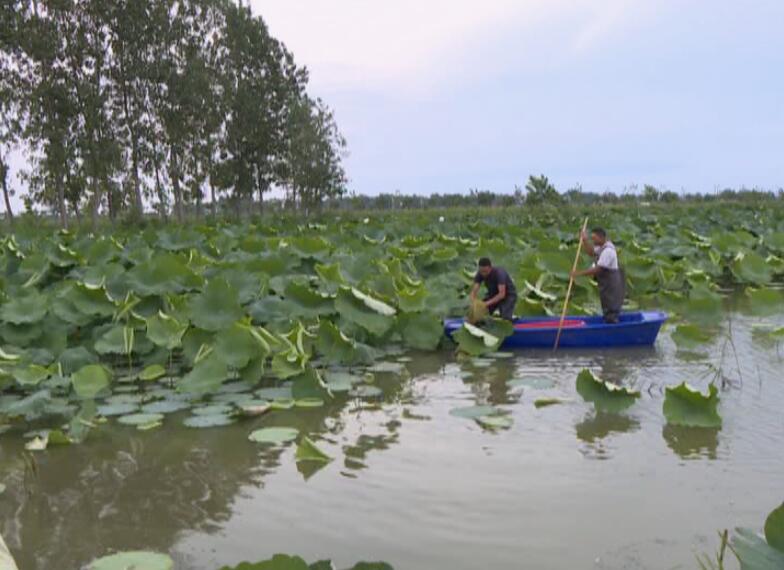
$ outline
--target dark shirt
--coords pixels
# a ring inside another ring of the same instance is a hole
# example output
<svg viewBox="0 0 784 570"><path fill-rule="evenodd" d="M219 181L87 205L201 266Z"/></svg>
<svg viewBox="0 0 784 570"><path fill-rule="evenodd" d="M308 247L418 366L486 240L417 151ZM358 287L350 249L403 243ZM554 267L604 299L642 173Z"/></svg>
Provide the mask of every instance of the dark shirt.
<svg viewBox="0 0 784 570"><path fill-rule="evenodd" d="M492 298L499 293L499 285L506 285L506 296L516 296L516 289L514 283L506 270L501 267L493 267L489 275L485 278L478 271L475 276L474 282L480 284L484 282L488 291L488 298Z"/></svg>

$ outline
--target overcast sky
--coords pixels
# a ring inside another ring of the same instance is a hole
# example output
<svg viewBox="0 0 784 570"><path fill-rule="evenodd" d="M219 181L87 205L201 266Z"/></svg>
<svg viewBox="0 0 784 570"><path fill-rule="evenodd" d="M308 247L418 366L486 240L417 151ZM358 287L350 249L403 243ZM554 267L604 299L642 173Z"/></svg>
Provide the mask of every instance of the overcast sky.
<svg viewBox="0 0 784 570"><path fill-rule="evenodd" d="M465 0L251 0L253 8L311 72L311 91L332 106L349 144L350 156L346 163L353 191L369 194L399 190L406 193L463 192L472 187L510 192L532 173L547 173L561 191L580 183L585 189L622 191L632 184L652 183L674 190L711 191L717 187L746 185L774 189L784 185L784 0L487 0L480 2Z"/></svg>

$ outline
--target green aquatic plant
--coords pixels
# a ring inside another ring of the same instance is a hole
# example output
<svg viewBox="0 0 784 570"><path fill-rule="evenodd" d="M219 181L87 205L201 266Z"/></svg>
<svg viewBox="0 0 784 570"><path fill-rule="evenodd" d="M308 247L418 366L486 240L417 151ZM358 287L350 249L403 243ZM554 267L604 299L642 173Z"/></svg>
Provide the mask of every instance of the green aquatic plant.
<svg viewBox="0 0 784 570"><path fill-rule="evenodd" d="M602 380L586 368L578 374L576 382L576 389L586 402L593 403L597 411L602 412L618 413L632 406L640 396L640 392Z"/></svg>
<svg viewBox="0 0 784 570"><path fill-rule="evenodd" d="M707 395L684 382L677 386L666 388L663 406L663 413L669 424L689 427L720 428L722 424L721 417L718 412L719 397L716 385L710 384Z"/></svg>

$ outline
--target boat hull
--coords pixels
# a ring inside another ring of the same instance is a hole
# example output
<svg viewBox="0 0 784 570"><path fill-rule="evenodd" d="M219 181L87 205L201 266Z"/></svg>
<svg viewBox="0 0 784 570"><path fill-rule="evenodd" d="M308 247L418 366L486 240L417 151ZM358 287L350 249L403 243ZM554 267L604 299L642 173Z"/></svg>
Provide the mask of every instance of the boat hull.
<svg viewBox="0 0 784 570"><path fill-rule="evenodd" d="M662 325L667 319L666 313L655 311L622 313L618 324L605 324L601 316L568 316L568 326L563 329L559 344L559 348L591 348L649 346L654 344ZM504 341L503 348L553 348L557 334L560 319L556 317L517 318L514 322L515 332ZM446 334L450 336L463 325L464 319L447 319L444 324Z"/></svg>

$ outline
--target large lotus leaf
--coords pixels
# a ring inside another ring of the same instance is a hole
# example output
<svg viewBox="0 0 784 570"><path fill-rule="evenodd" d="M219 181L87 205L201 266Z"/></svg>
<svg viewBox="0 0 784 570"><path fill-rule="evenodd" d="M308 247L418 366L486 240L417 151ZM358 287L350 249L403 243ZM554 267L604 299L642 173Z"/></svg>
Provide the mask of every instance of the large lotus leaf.
<svg viewBox="0 0 784 570"><path fill-rule="evenodd" d="M690 324L682 324L677 326L676 330L672 334L672 339L680 349L693 350L700 347L706 343L712 340L713 336L712 332L702 327Z"/></svg>
<svg viewBox="0 0 784 570"><path fill-rule="evenodd" d="M401 311L408 312L419 312L426 309L427 305L428 292L424 285L420 285L415 287L398 287L396 291L398 300L398 305Z"/></svg>
<svg viewBox="0 0 784 570"><path fill-rule="evenodd" d="M40 390L21 399L5 402L0 407L0 413L12 417L22 417L33 418L42 415L52 401L51 391L47 390Z"/></svg>
<svg viewBox="0 0 784 570"><path fill-rule="evenodd" d="M276 554L272 559L254 563L244 562L232 567L224 566L219 570L309 570L309 566L302 558L295 556L291 556L280 554Z"/></svg>
<svg viewBox="0 0 784 570"><path fill-rule="evenodd" d="M287 379L302 374L305 370L308 359L307 355L293 348L289 349L278 353L273 356L271 369L274 376L282 380Z"/></svg>
<svg viewBox="0 0 784 570"><path fill-rule="evenodd" d="M784 553L784 502L780 506L770 513L766 520L764 529L766 539L769 545Z"/></svg>
<svg viewBox="0 0 784 570"><path fill-rule="evenodd" d="M218 390L223 382L228 378L228 370L225 362L216 356L214 352L196 364L193 369L180 380L177 386L179 391L195 394L205 394Z"/></svg>
<svg viewBox="0 0 784 570"><path fill-rule="evenodd" d="M67 349L62 352L58 360L62 368L62 373L68 375L88 364L94 364L98 362L98 357L82 346Z"/></svg>
<svg viewBox="0 0 784 570"><path fill-rule="evenodd" d="M342 287L339 291L334 305L341 317L355 323L372 334L379 336L383 335L393 326L396 310L389 305L362 292L355 288Z"/></svg>
<svg viewBox="0 0 784 570"><path fill-rule="evenodd" d="M22 295L15 295L6 300L0 307L0 320L9 322L15 324L25 324L36 323L42 321L46 315L48 304L47 296L42 294L35 290L30 290Z"/></svg>
<svg viewBox="0 0 784 570"><path fill-rule="evenodd" d="M688 319L696 323L706 325L715 325L721 321L723 314L722 297L717 293L705 285L693 286L689 293L689 297L680 304L680 312Z"/></svg>
<svg viewBox="0 0 784 570"><path fill-rule="evenodd" d="M320 264L316 263L314 268L322 283L325 290L331 294L336 294L339 288L346 284L346 280L341 271L340 265L339 263L327 264Z"/></svg>
<svg viewBox="0 0 784 570"><path fill-rule="evenodd" d="M765 521L765 538L772 547L784 553L784 502L779 507L773 510Z"/></svg>
<svg viewBox="0 0 784 570"><path fill-rule="evenodd" d="M75 283L62 294L65 298L76 310L85 315L103 317L111 316L115 311L116 307L113 301L109 297L106 290L102 285L96 286L80 283Z"/></svg>
<svg viewBox="0 0 784 570"><path fill-rule="evenodd" d="M203 280L189 268L181 256L167 253L156 254L150 259L141 263L130 270L127 275L127 280L129 288L142 296L162 295L168 293L180 293L198 288Z"/></svg>
<svg viewBox="0 0 784 570"><path fill-rule="evenodd" d="M179 347L182 342L182 338L188 328L187 324L183 324L173 317L161 312L145 320L146 324L147 338L156 345L164 348L168 350L172 350Z"/></svg>
<svg viewBox="0 0 784 570"><path fill-rule="evenodd" d="M740 570L779 570L784 567L784 552L774 548L763 538L750 529L742 528L736 528L731 540L731 544L740 562Z"/></svg>
<svg viewBox="0 0 784 570"><path fill-rule="evenodd" d="M234 324L228 328L216 334L214 347L215 355L227 365L236 369L244 368L252 360L266 357L270 352L270 346L258 332L249 324L243 322Z"/></svg>
<svg viewBox="0 0 784 570"><path fill-rule="evenodd" d="M97 353L102 355L113 354L123 355L133 352L135 334L132 328L121 326L113 326L95 342L94 348Z"/></svg>
<svg viewBox="0 0 784 570"><path fill-rule="evenodd" d="M102 366L97 364L91 364L82 367L70 377L74 390L79 397L85 399L93 398L99 393L109 387L111 379L111 374L109 370Z"/></svg>
<svg viewBox="0 0 784 570"><path fill-rule="evenodd" d="M316 446L314 442L307 437L303 437L298 446L296 451L295 456L297 462L305 461L309 461L325 463L332 461L332 458Z"/></svg>
<svg viewBox="0 0 784 570"><path fill-rule="evenodd" d="M20 366L13 369L11 373L19 385L26 386L35 386L50 376L51 372L48 368L35 364L31 364L26 366Z"/></svg>
<svg viewBox="0 0 784 570"><path fill-rule="evenodd" d="M593 403L597 411L616 413L624 410L633 405L636 399L640 397L640 392L616 385L602 380L593 374L590 370L584 369L578 375L576 383L577 392L588 402Z"/></svg>
<svg viewBox="0 0 784 570"><path fill-rule="evenodd" d="M753 289L748 292L748 297L752 314L759 316L769 316L781 313L784 308L784 296L780 290L772 289Z"/></svg>
<svg viewBox="0 0 784 570"><path fill-rule="evenodd" d="M129 551L115 554L100 558L92 562L88 565L87 570L173 570L174 566L173 560L167 555L153 552L139 551Z"/></svg>
<svg viewBox="0 0 784 570"><path fill-rule="evenodd" d="M717 409L719 402L718 389L711 383L707 396L684 382L676 387L666 387L663 411L668 424L690 427L720 428L723 423Z"/></svg>
<svg viewBox="0 0 784 570"><path fill-rule="evenodd" d="M331 246L325 239L319 236L303 236L290 239L288 242L292 250L298 255L303 258L311 258L319 260L324 260L327 256Z"/></svg>
<svg viewBox="0 0 784 570"><path fill-rule="evenodd" d="M493 335L486 331L468 323L464 323L463 327L452 334L453 338L458 344L458 351L474 356L495 352L501 345L503 339Z"/></svg>
<svg viewBox="0 0 784 570"><path fill-rule="evenodd" d="M204 236L197 231L186 227L175 227L173 228L165 228L158 232L157 237L157 243L163 249L172 251L187 250L197 248L204 240Z"/></svg>
<svg viewBox="0 0 784 570"><path fill-rule="evenodd" d="M316 342L316 347L319 353L327 362L335 364L353 364L357 361L358 357L357 345L355 341L343 334L332 322L324 320L319 324L319 331Z"/></svg>
<svg viewBox="0 0 784 570"><path fill-rule="evenodd" d="M6 343L16 346L26 346L31 345L41 336L43 331L42 327L42 323L22 324L13 324L9 322L0 324L0 335Z"/></svg>
<svg viewBox="0 0 784 570"><path fill-rule="evenodd" d="M398 327L404 344L409 347L420 350L431 351L437 348L443 336L443 324L440 318L431 313L425 312L419 313L405 313L400 315L398 321Z"/></svg>
<svg viewBox="0 0 784 570"><path fill-rule="evenodd" d="M757 239L748 232L741 230L733 232L723 231L720 233L716 233L711 236L710 241L711 245L718 251L725 256L734 255L747 249L752 247Z"/></svg>
<svg viewBox="0 0 784 570"><path fill-rule="evenodd" d="M291 303L292 317L309 318L314 318L319 316L333 314L335 310L334 298L329 295L321 294L310 287L308 283L301 281L290 281L285 286L284 292L286 300Z"/></svg>
<svg viewBox="0 0 784 570"><path fill-rule="evenodd" d="M292 320L292 303L274 295L270 295L253 302L248 308L248 312L255 323L264 324L278 324L282 325L287 324Z"/></svg>
<svg viewBox="0 0 784 570"><path fill-rule="evenodd" d="M540 268L560 279L568 280L573 262L573 254L567 252L555 251L544 251L539 254L539 264Z"/></svg>
<svg viewBox="0 0 784 570"><path fill-rule="evenodd" d="M217 275L225 279L238 293L240 303L244 305L259 297L262 289L262 274L243 268L233 268L223 270Z"/></svg>
<svg viewBox="0 0 784 570"><path fill-rule="evenodd" d="M205 350L212 346L215 334L204 330L192 327L185 334L182 341L182 349L183 355L187 363L191 365L195 364L197 358Z"/></svg>
<svg viewBox="0 0 784 570"><path fill-rule="evenodd" d="M209 282L202 293L195 296L189 304L189 311L190 319L196 326L209 331L216 331L227 328L242 318L244 314L239 302L239 297L237 291L231 287L225 279L217 278Z"/></svg>
<svg viewBox="0 0 784 570"><path fill-rule="evenodd" d="M738 280L744 283L763 285L771 282L773 278L773 271L771 267L765 259L757 253L748 251L738 255L732 265L732 270Z"/></svg>

